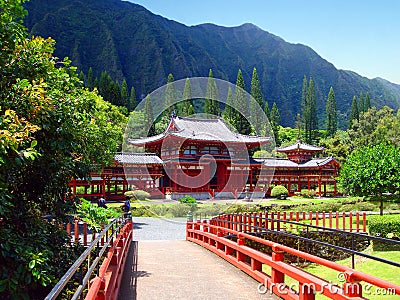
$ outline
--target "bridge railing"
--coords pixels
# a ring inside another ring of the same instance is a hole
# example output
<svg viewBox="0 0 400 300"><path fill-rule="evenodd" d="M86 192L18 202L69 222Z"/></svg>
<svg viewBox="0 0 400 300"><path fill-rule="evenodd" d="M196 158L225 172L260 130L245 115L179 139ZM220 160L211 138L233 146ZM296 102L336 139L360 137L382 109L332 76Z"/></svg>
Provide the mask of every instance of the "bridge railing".
<svg viewBox="0 0 400 300"><path fill-rule="evenodd" d="M60 280L46 297L45 300L56 299L65 288L69 282L74 281L76 288L73 295L70 299L117 299L117 297L129 246L132 239L132 221L128 218L116 218L109 223L94 239L91 243Z"/></svg>
<svg viewBox="0 0 400 300"><path fill-rule="evenodd" d="M263 230L257 226L250 230L239 228L240 223L233 223L233 228L217 224L217 220L212 220L210 225L208 221L198 222L187 222L187 240L197 243L222 257L254 278L275 294L285 299L314 299L317 293L322 294L332 299L367 299L362 297L362 289L361 281L395 294L400 295L400 286L325 259L256 236L253 232ZM325 267L338 271L344 280L343 285L338 285L307 272L284 261L284 253L290 254ZM262 253L245 245L245 239L270 247L273 255ZM296 290L285 284L285 276L289 276L299 283ZM270 274L266 274L264 264L270 268ZM236 236L236 242L225 235Z"/></svg>

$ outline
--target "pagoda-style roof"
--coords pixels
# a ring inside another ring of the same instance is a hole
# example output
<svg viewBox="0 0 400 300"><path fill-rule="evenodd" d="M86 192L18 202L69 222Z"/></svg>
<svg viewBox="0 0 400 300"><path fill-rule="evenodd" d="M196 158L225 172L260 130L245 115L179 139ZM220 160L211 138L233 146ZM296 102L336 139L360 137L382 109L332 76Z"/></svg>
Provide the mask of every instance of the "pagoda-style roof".
<svg viewBox="0 0 400 300"><path fill-rule="evenodd" d="M325 149L323 147L319 147L303 143L302 144L299 140L297 143L287 146L279 148L276 149L277 152L290 152L295 151L314 152L321 152Z"/></svg>
<svg viewBox="0 0 400 300"><path fill-rule="evenodd" d="M262 163L266 166L268 167L281 168L307 168L309 169L322 167L332 162L335 164L339 165L339 163L335 160L333 156L329 156L331 157L319 158L315 158L307 161L303 163L297 163L291 160L282 158L275 158L255 159L259 162Z"/></svg>
<svg viewBox="0 0 400 300"><path fill-rule="evenodd" d="M171 119L172 120L164 133L154 136L139 139L135 139L128 141L135 146L142 146L148 144L159 142L167 137L175 137L180 139L196 141L200 141L232 143L261 144L268 144L271 140L271 138L267 137L252 136L244 135L231 131L227 126L222 119L206 119L188 118L176 116Z"/></svg>
<svg viewBox="0 0 400 300"><path fill-rule="evenodd" d="M122 164L145 165L163 165L164 163L156 154L150 153L119 153L114 156L114 159L117 163Z"/></svg>

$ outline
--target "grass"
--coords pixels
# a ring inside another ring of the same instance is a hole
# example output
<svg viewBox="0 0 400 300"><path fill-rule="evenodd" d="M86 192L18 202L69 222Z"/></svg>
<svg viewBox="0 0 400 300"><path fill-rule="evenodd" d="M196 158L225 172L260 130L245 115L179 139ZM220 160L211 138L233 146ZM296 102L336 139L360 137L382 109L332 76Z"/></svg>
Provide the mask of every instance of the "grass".
<svg viewBox="0 0 400 300"><path fill-rule="evenodd" d="M359 256L355 256L355 269L381 279L388 281L395 284L400 285L400 272L399 268L392 266L370 259ZM312 264L304 269L306 271L321 278L322 278L331 283L341 285L342 281L338 281L338 277L341 278L338 271L319 265ZM363 288L363 296L369 299L375 300L382 299L387 300L398 299L399 295L383 295L381 294L387 292L369 284L362 282ZM372 246L366 250L367 253L375 256L381 258L393 261L400 263L400 251L372 251ZM285 284L293 288L297 287L297 282L288 276L285 276ZM337 261L337 263L351 268L351 257L343 260ZM269 275L271 274L270 267L263 265L263 271ZM317 293L316 299L328 299L327 297Z"/></svg>

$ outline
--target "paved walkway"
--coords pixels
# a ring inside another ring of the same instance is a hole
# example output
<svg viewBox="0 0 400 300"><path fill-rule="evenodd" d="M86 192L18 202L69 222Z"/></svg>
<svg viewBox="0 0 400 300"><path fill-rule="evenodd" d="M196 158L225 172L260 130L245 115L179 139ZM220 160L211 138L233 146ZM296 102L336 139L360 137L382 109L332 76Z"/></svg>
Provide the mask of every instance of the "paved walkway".
<svg viewBox="0 0 400 300"><path fill-rule="evenodd" d="M138 218L134 217L134 224L133 241L130 248L128 260L126 264L119 296L120 300L130 299L147 300L191 300L199 299L204 300L211 299L216 300L263 299L279 299L273 295L258 293L258 283L249 276L213 253L193 243L185 241L186 219L170 219Z"/></svg>

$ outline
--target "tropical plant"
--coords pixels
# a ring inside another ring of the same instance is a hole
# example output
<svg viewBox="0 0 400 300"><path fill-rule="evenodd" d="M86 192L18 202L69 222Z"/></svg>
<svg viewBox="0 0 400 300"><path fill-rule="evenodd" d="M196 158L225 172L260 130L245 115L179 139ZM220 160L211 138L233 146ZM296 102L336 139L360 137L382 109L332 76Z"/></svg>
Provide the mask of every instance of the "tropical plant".
<svg viewBox="0 0 400 300"><path fill-rule="evenodd" d="M286 199L287 195L288 197L288 192L287 188L281 185L276 185L278 186L273 187L271 191L271 196L280 199Z"/></svg>

